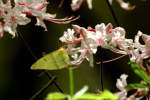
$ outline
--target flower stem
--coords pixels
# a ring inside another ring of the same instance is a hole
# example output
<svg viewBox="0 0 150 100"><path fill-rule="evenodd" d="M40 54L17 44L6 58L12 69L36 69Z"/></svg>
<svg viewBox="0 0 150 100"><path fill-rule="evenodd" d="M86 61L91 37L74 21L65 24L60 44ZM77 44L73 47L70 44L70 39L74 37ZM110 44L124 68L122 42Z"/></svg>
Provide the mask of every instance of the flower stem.
<svg viewBox="0 0 150 100"><path fill-rule="evenodd" d="M74 94L74 82L73 69L71 66L69 69L69 79L70 91L70 95L73 96Z"/></svg>
<svg viewBox="0 0 150 100"><path fill-rule="evenodd" d="M100 65L100 74L101 80L100 78L101 87L101 91L105 90L104 89L103 82L103 54L102 47L100 47L100 59L101 57L100 62L101 62Z"/></svg>
<svg viewBox="0 0 150 100"><path fill-rule="evenodd" d="M115 22L117 26L120 26L119 22L112 7L110 3L109 4L109 0L106 0L106 2L110 11Z"/></svg>

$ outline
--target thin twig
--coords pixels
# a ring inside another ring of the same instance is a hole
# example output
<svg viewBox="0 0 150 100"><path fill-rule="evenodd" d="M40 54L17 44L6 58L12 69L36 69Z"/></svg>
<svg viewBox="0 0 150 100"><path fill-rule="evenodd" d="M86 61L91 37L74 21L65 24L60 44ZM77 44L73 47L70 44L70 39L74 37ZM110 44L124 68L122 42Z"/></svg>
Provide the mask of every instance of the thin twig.
<svg viewBox="0 0 150 100"><path fill-rule="evenodd" d="M35 55L26 41L23 37L21 33L18 32L18 35L23 42L29 52L34 59L37 60L38 59Z"/></svg>
<svg viewBox="0 0 150 100"><path fill-rule="evenodd" d="M117 26L120 26L119 22L112 7L110 3L109 4L109 0L106 0L108 7L110 11L115 22Z"/></svg>
<svg viewBox="0 0 150 100"><path fill-rule="evenodd" d="M71 66L68 70L70 71L68 71L69 73L69 83L70 91L70 95L73 96L74 94L74 79L73 70Z"/></svg>
<svg viewBox="0 0 150 100"><path fill-rule="evenodd" d="M52 76L46 71L41 72L38 76L39 77L43 75L44 73L50 80ZM63 93L63 91L57 83L56 81L53 81L53 83L59 91L59 92Z"/></svg>
<svg viewBox="0 0 150 100"><path fill-rule="evenodd" d="M101 62L100 65L100 74L101 80L100 78L101 87L102 92L104 90L103 83L103 56L102 47L100 47L100 59L101 57L100 62Z"/></svg>
<svg viewBox="0 0 150 100"><path fill-rule="evenodd" d="M32 56L36 61L38 59L34 54L32 50L31 51L30 47L26 41L23 37L22 34L18 33L18 35L21 39L25 45ZM53 82L55 86L56 86L59 91L63 93L63 91L55 81L55 79ZM50 80L51 78L51 76L47 73L49 72L44 71L40 73L40 75L45 74L47 75Z"/></svg>
<svg viewBox="0 0 150 100"><path fill-rule="evenodd" d="M63 91L57 83L56 81L53 81L53 83L60 92L63 93ZM50 80L52 76L47 72L45 70L44 72L47 76Z"/></svg>
<svg viewBox="0 0 150 100"><path fill-rule="evenodd" d="M56 78L57 77L52 77L51 80L50 80L37 92L28 100L33 100L38 97L41 93L49 87L49 85L51 85Z"/></svg>

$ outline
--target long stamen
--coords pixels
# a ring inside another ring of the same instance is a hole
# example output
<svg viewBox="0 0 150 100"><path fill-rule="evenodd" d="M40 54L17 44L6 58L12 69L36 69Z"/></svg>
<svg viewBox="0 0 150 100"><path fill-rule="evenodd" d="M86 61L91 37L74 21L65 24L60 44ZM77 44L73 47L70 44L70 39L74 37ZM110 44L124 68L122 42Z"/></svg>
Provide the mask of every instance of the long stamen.
<svg viewBox="0 0 150 100"><path fill-rule="evenodd" d="M103 63L107 63L115 61L124 57L128 55L123 55L118 57L117 57L110 60L104 61L103 62ZM96 64L101 64L101 60L100 62L96 62Z"/></svg>

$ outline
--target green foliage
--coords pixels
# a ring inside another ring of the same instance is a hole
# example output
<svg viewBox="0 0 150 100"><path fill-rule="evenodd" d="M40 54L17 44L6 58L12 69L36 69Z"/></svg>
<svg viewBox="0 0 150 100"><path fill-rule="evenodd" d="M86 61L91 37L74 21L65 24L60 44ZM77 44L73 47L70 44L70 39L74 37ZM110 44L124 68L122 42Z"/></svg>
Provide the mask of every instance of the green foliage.
<svg viewBox="0 0 150 100"><path fill-rule="evenodd" d="M81 95L83 96L74 97L73 100L100 100L101 97L95 94L91 93L87 93L85 94Z"/></svg>
<svg viewBox="0 0 150 100"><path fill-rule="evenodd" d="M142 83L134 83L128 84L127 88L126 86L127 90L137 89L141 89L147 91L149 90L150 84L150 76L137 64L133 62L130 62L131 66L131 67L136 75L140 77L144 82Z"/></svg>
<svg viewBox="0 0 150 100"><path fill-rule="evenodd" d="M150 85L150 76L148 76L146 72L137 64L132 62L130 62L131 66L131 67L135 73L136 74L143 80Z"/></svg>
<svg viewBox="0 0 150 100"><path fill-rule="evenodd" d="M148 76L146 72L137 64L132 62L130 62L131 66L131 67L135 73L136 74L143 80L150 85L150 76Z"/></svg>
<svg viewBox="0 0 150 100"><path fill-rule="evenodd" d="M106 90L100 94L100 99L103 100L107 100L105 99L110 100L117 100L119 98L117 96L113 95L110 91Z"/></svg>
<svg viewBox="0 0 150 100"><path fill-rule="evenodd" d="M69 66L70 64L70 60L68 55L65 49L63 48L61 48L48 54L41 58L32 65L31 69L38 70L56 70L65 68Z"/></svg>
<svg viewBox="0 0 150 100"><path fill-rule="evenodd" d="M100 94L101 95L97 94L89 93L83 94L83 95L78 97L74 97L73 100L117 100L118 98L118 97L114 95L110 92L106 90L105 91Z"/></svg>
<svg viewBox="0 0 150 100"><path fill-rule="evenodd" d="M113 95L112 93L106 90L100 94L88 93L87 93L80 95L75 95L72 97L58 92L49 94L48 95L45 100L118 100L118 97ZM82 88L81 91L83 90Z"/></svg>
<svg viewBox="0 0 150 100"><path fill-rule="evenodd" d="M140 83L130 83L132 84L128 84L126 88L129 90L136 89L144 89L148 87L144 84Z"/></svg>
<svg viewBox="0 0 150 100"><path fill-rule="evenodd" d="M55 93L48 94L48 96L44 99L47 100L66 100L67 98L68 97L64 94L57 92L53 92Z"/></svg>

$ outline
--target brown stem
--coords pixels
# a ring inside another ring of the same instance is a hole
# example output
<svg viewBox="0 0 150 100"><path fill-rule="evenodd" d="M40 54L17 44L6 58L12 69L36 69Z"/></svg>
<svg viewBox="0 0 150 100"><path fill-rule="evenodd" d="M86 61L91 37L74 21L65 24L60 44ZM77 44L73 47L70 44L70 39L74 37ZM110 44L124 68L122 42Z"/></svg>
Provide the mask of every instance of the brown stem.
<svg viewBox="0 0 150 100"><path fill-rule="evenodd" d="M50 80L37 92L28 100L34 100L34 99L38 97L36 96L38 96L45 90L50 86L48 85L51 85L56 78L57 77L52 77L51 80Z"/></svg>

